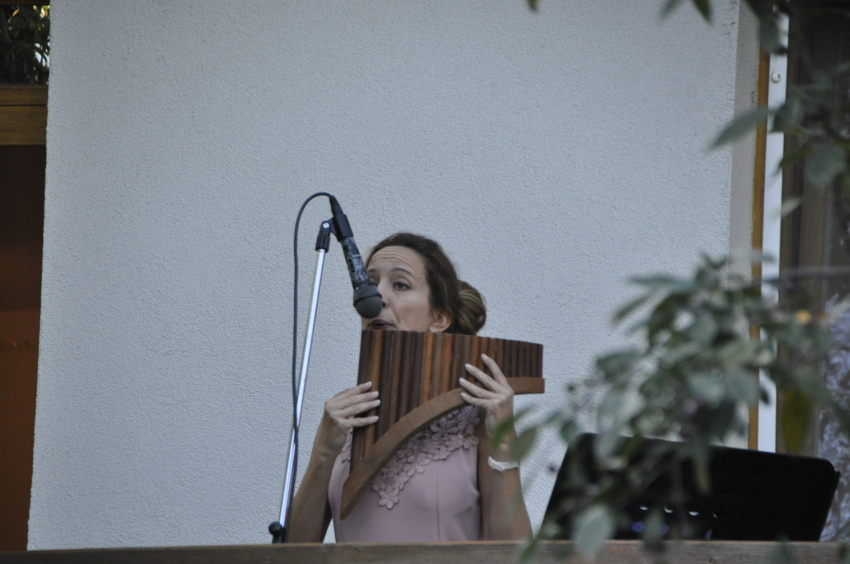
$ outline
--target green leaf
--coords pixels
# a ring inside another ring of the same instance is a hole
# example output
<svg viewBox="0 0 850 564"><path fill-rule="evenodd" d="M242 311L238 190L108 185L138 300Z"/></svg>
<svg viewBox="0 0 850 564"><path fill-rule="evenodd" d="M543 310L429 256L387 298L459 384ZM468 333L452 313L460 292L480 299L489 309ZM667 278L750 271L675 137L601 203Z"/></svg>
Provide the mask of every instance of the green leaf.
<svg viewBox="0 0 850 564"><path fill-rule="evenodd" d="M634 277L629 280L635 284L649 287L652 291L666 291L672 293L686 293L694 291L696 289L693 283L687 280L671 276L662 275L657 276L643 277Z"/></svg>
<svg viewBox="0 0 850 564"><path fill-rule="evenodd" d="M739 368L735 368L727 373L726 379L728 394L733 400L745 403L750 406L754 406L758 402L759 396L759 386L757 374Z"/></svg>
<svg viewBox="0 0 850 564"><path fill-rule="evenodd" d="M812 405L807 396L802 392L798 390L787 390L783 396L781 424L789 451L792 454L800 453L809 425L812 412Z"/></svg>
<svg viewBox="0 0 850 564"><path fill-rule="evenodd" d="M661 509L653 506L644 522L644 529L641 536L645 543L649 544L651 546L659 546L663 532L664 521Z"/></svg>
<svg viewBox="0 0 850 564"><path fill-rule="evenodd" d="M713 341L718 332L718 326L713 317L710 313L704 312L699 316L689 328L687 332L692 340L702 343L709 343Z"/></svg>
<svg viewBox="0 0 850 564"><path fill-rule="evenodd" d="M516 422L520 420L533 410L532 406L526 406L515 411L513 415L502 420L497 426L491 439L491 444L493 448L500 444L507 434L512 431Z"/></svg>
<svg viewBox="0 0 850 564"><path fill-rule="evenodd" d="M694 4L697 9L701 14L706 21L711 21L711 6L709 0L692 0Z"/></svg>
<svg viewBox="0 0 850 564"><path fill-rule="evenodd" d="M694 478L700 493L704 495L709 493L710 489L709 460L709 456L708 449L701 444L702 448L696 448L693 454L693 464Z"/></svg>
<svg viewBox="0 0 850 564"><path fill-rule="evenodd" d="M578 436L580 432L578 424L573 420L567 420L561 427L560 431L560 435L564 442L568 444L572 444Z"/></svg>
<svg viewBox="0 0 850 564"><path fill-rule="evenodd" d="M628 317L637 309L646 303L652 295L652 293L648 293L627 303L616 311L613 316L613 320L616 324Z"/></svg>
<svg viewBox="0 0 850 564"><path fill-rule="evenodd" d="M599 408L599 412L612 418L615 425L619 425L628 421L637 414L642 411L646 404L645 398L638 392L634 390L620 390L612 389L606 394Z"/></svg>
<svg viewBox="0 0 850 564"><path fill-rule="evenodd" d="M582 511L576 519L574 539L580 553L587 559L593 559L607 540L613 537L615 530L615 519L610 509L606 505L595 504Z"/></svg>
<svg viewBox="0 0 850 564"><path fill-rule="evenodd" d="M773 2L770 0L746 0L747 4L753 12L755 14L760 18L765 17L773 13Z"/></svg>
<svg viewBox="0 0 850 564"><path fill-rule="evenodd" d="M751 110L737 117L731 123L727 125L714 142L713 147L718 147L732 142L763 123L767 120L772 111L768 108L764 107L760 107Z"/></svg>
<svg viewBox="0 0 850 564"><path fill-rule="evenodd" d="M805 115L805 110L802 101L797 97L789 97L783 105L776 111L772 125L772 132L787 132L801 124Z"/></svg>
<svg viewBox="0 0 850 564"><path fill-rule="evenodd" d="M534 535L530 542L526 543L522 548L519 560L521 564L530 564L536 561L537 556L541 547L541 535Z"/></svg>
<svg viewBox="0 0 850 564"><path fill-rule="evenodd" d="M663 19L667 17L681 4L682 0L667 0L661 11L660 15Z"/></svg>
<svg viewBox="0 0 850 564"><path fill-rule="evenodd" d="M510 455L512 460L521 461L532 449L536 441L536 437L538 429L535 427L531 427L521 432L510 448Z"/></svg>
<svg viewBox="0 0 850 564"><path fill-rule="evenodd" d="M742 363L744 359L748 357L752 350L756 345L751 341L742 339L736 339L724 345L716 351L718 358L728 367Z"/></svg>
<svg viewBox="0 0 850 564"><path fill-rule="evenodd" d="M530 10L536 12L537 10L537 0L527 0L527 3Z"/></svg>
<svg viewBox="0 0 850 564"><path fill-rule="evenodd" d="M776 543L776 547L769 556L768 561L769 564L796 564L796 560L790 550L790 548L787 542L781 541L783 542Z"/></svg>
<svg viewBox="0 0 850 564"><path fill-rule="evenodd" d="M694 374L689 376L687 382L688 388L695 398L709 404L713 405L718 404L725 394L725 391L721 381L715 376L708 374Z"/></svg>
<svg viewBox="0 0 850 564"><path fill-rule="evenodd" d="M801 206L803 202L802 198L789 198L783 202L780 211L780 219L785 217L796 209Z"/></svg>
<svg viewBox="0 0 850 564"><path fill-rule="evenodd" d="M838 559L841 564L850 564L850 550L848 550L848 546L844 544L840 544L838 548Z"/></svg>
<svg viewBox="0 0 850 564"><path fill-rule="evenodd" d="M594 456L597 462L602 466L607 467L611 466L616 453L620 451L625 438L620 433L620 427L614 427L598 434L596 439L593 443Z"/></svg>
<svg viewBox="0 0 850 564"><path fill-rule="evenodd" d="M784 50L784 46L781 41L781 34L776 15L772 13L760 18L760 40L762 48L768 53L779 54Z"/></svg>
<svg viewBox="0 0 850 564"><path fill-rule="evenodd" d="M815 150L807 160L806 173L807 179L817 186L823 186L829 184L839 175L847 172L847 152L840 146L833 144L826 144Z"/></svg>
<svg viewBox="0 0 850 564"><path fill-rule="evenodd" d="M622 371L630 367L634 361L641 356L636 350L619 351L597 358L596 363L597 369L607 375Z"/></svg>

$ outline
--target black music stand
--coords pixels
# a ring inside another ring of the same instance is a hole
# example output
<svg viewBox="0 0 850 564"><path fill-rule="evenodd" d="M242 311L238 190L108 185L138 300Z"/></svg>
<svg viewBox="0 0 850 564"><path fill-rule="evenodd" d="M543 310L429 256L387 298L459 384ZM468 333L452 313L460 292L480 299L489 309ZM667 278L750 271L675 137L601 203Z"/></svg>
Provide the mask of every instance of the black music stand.
<svg viewBox="0 0 850 564"><path fill-rule="evenodd" d="M693 478L693 470L689 461L680 464L683 489L686 497L686 538L697 540L708 539L766 541L785 539L792 541L818 541L827 517L840 475L828 460L724 447L711 447L710 492L706 495L700 493ZM548 519L558 522L566 536L570 535L572 514L558 515L563 500L572 494L569 484L570 471L582 471L591 482L598 482L606 472L597 468L593 453L594 434L582 434L565 456L546 513ZM669 471L656 478L645 491L625 508L631 524L618 527L615 539L638 539L650 509L671 489L672 477ZM647 449L670 442L647 438L638 453L630 458L637 461ZM664 513L667 530L673 525L674 513L669 507Z"/></svg>

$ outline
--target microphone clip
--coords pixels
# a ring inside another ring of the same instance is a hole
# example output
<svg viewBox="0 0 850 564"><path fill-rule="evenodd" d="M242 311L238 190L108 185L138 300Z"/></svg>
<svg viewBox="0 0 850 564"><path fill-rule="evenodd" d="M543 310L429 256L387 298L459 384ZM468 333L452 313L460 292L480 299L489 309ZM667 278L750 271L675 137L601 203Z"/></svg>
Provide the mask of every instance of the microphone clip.
<svg viewBox="0 0 850 564"><path fill-rule="evenodd" d="M328 252L330 245L330 235L333 233L339 241L339 237L334 230L333 219L329 219L322 222L317 237L315 248L316 251L322 250L323 251Z"/></svg>

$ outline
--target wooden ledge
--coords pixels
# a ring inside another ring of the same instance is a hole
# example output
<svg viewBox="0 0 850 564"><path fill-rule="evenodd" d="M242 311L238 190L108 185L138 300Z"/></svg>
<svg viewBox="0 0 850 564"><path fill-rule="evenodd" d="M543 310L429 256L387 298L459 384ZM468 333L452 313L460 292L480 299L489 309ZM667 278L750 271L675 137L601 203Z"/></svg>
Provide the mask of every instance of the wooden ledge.
<svg viewBox="0 0 850 564"><path fill-rule="evenodd" d="M48 87L45 85L7 85L0 86L0 106L46 106L48 99Z"/></svg>
<svg viewBox="0 0 850 564"><path fill-rule="evenodd" d="M2 85L0 89L0 145L45 145L46 140L47 106L48 86L8 85Z"/></svg>
<svg viewBox="0 0 850 564"><path fill-rule="evenodd" d="M310 564L408 564L413 563L444 564L477 564L514 563L522 543L504 542L468 542L464 543L438 543L372 544L348 543L160 548L138 548L13 552L0 553L0 564L201 564L282 564L287 563ZM600 564L655 564L663 560L667 564L750 564L767 561L778 548L778 543L760 542L695 541L666 544L663 554L646 552L639 541L612 541L607 544L593 562ZM788 547L796 562L834 564L838 562L839 543L788 543ZM588 564L574 555L573 542L544 542L535 564L571 563Z"/></svg>

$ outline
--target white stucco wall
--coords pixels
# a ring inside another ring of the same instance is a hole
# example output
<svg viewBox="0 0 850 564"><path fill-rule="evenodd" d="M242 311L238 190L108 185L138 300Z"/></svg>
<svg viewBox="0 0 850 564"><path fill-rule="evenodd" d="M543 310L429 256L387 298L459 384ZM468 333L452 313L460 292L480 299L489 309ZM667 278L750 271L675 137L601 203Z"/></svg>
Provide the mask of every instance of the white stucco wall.
<svg viewBox="0 0 850 564"><path fill-rule="evenodd" d="M544 0L536 15L520 0L448 2L199 2L55 0L52 4L52 44L40 361L29 548L267 543L266 525L277 517L290 421L289 370L292 229L299 203L313 191L329 190L341 200L363 250L394 230L420 231L442 242L466 279L481 290L489 302L486 335L543 342L548 390L540 405L548 409L560 404L565 382L585 375L595 354L617 344L607 318L629 294L625 278L642 272L690 270L701 250L720 255L729 248L731 149L706 154L710 140L734 112L738 2L717 2L714 26L705 25L689 5L662 24L657 17L661 2ZM325 398L354 383L359 333L341 253L336 244L328 257L303 426L302 471ZM525 469L531 520L540 523L552 480L531 470L559 460L564 448L551 438ZM311 250L318 222L330 215L325 201L306 212L301 237L304 306L314 259Z"/></svg>

